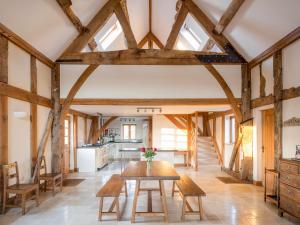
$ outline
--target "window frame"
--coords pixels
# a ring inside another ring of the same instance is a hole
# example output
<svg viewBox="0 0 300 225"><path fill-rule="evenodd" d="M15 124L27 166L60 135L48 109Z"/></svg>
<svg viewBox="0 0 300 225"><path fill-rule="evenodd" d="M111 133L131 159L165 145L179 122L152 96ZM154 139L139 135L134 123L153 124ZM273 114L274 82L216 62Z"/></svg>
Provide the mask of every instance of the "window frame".
<svg viewBox="0 0 300 225"><path fill-rule="evenodd" d="M122 136L124 140L132 140L136 139L136 128L137 128L136 124L122 124ZM127 126L128 126L129 130L128 128L128 137L130 138L126 139L125 139L124 135L125 131L124 133L124 127ZM135 136L133 139L131 136L131 127L135 127Z"/></svg>

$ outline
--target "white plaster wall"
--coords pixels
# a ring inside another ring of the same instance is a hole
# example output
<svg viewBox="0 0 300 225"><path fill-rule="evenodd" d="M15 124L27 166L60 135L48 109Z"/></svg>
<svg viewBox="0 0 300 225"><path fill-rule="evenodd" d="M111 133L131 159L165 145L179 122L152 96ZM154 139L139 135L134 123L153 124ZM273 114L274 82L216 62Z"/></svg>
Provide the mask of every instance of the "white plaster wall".
<svg viewBox="0 0 300 225"><path fill-rule="evenodd" d="M284 49L283 50L282 52L283 56L283 88L285 89L293 87L297 87L300 86L300 73L299 75L300 67L300 40L298 40Z"/></svg>
<svg viewBox="0 0 300 225"><path fill-rule="evenodd" d="M73 115L71 115L70 118L70 125L71 123L70 128L70 170L73 170L74 168L74 144L73 146L74 140L74 131L73 127L74 129Z"/></svg>
<svg viewBox="0 0 300 225"><path fill-rule="evenodd" d="M38 60L37 61L37 94L50 99L51 97L51 68L42 63Z"/></svg>
<svg viewBox="0 0 300 225"><path fill-rule="evenodd" d="M8 97L8 161L13 162L18 161L20 181L21 183L29 181L31 176L31 161L30 138L30 104L26 102L17 100ZM26 118L17 118L14 116L14 112L26 112Z"/></svg>
<svg viewBox="0 0 300 225"><path fill-rule="evenodd" d="M216 131L215 138L216 136L216 141L221 152L222 150L222 117L218 117L217 119L216 117Z"/></svg>
<svg viewBox="0 0 300 225"><path fill-rule="evenodd" d="M95 72L88 78L76 95L77 98L224 98L226 97L222 89L218 83L206 69L202 66L132 66L114 65L112 66L104 65L97 68ZM75 82L86 67L77 65L61 65L61 97L66 97L70 89ZM215 66L227 82L236 97L241 97L241 68L237 65L230 65L226 66Z"/></svg>
<svg viewBox="0 0 300 225"><path fill-rule="evenodd" d="M262 73L265 78L266 82L265 88L266 96L273 94L273 87L274 83L273 76L273 58L271 57L263 62L262 65ZM260 75L259 66L255 66L251 71L251 79L252 89L251 91L252 99L261 97L260 96Z"/></svg>
<svg viewBox="0 0 300 225"><path fill-rule="evenodd" d="M290 158L295 157L296 145L300 145L300 127L298 126L295 126L291 127L283 127L283 138L282 142L283 148L283 158ZM300 105L300 97L292 99L284 101L283 102L283 121L285 121L294 117L300 118L300 114L299 107L294 107Z"/></svg>
<svg viewBox="0 0 300 225"><path fill-rule="evenodd" d="M38 145L40 144L42 136L43 136L45 130L48 117L50 110L49 108L41 106L38 106L37 109L37 117L38 121L37 126L37 141ZM51 171L51 135L50 133L45 149L45 155L47 167L47 171ZM29 130L28 131L29 133Z"/></svg>
<svg viewBox="0 0 300 225"><path fill-rule="evenodd" d="M30 75L30 55L15 45L10 42L9 41L8 48L8 84L12 85L16 87L30 91L31 78Z"/></svg>
<svg viewBox="0 0 300 225"><path fill-rule="evenodd" d="M177 127L166 118L162 115L154 115L153 118L153 131L152 135L153 141L153 147L161 148L162 146L161 133L161 129L164 128L168 128L177 129Z"/></svg>
<svg viewBox="0 0 300 225"><path fill-rule="evenodd" d="M230 131L230 116L233 116L231 115L226 115L225 118L225 141L224 158L224 167L228 168L232 152L234 145L235 144L229 144L230 136L229 137Z"/></svg>
<svg viewBox="0 0 300 225"><path fill-rule="evenodd" d="M80 146L84 144L84 130L85 132L84 127L84 118L83 118L79 116L78 119L78 146Z"/></svg>

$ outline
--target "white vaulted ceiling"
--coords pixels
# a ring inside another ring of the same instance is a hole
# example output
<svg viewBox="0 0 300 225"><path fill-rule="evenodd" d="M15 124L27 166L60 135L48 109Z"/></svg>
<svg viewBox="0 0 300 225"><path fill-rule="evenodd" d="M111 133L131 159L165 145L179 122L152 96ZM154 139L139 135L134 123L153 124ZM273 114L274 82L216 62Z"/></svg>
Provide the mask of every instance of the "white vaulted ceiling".
<svg viewBox="0 0 300 225"><path fill-rule="evenodd" d="M256 56L275 42L300 25L300 15L299 11L300 5L300 0L246 0L234 18L225 31L225 35L243 55L249 60ZM28 0L24 1L16 0L0 0L0 22L19 35L54 61L78 34L74 27L63 12L55 0ZM177 0L153 0L152 31L160 39L163 44L165 43L172 27L176 12L175 8ZM127 0L128 9L131 25L137 41L139 42L149 30L148 17L148 0ZM108 0L72 0L72 8L85 26L96 13ZM216 24L230 3L230 0L193 0L208 16Z"/></svg>
<svg viewBox="0 0 300 225"><path fill-rule="evenodd" d="M76 97L89 98L221 98L226 97L218 84L203 66L100 66L90 77L79 91ZM241 54L249 61L300 25L300 0L246 0L224 32L224 34ZM48 57L55 61L78 34L74 27L55 0L0 0L0 22L6 26ZM175 8L177 0L152 0L152 32L165 44L174 22L176 12ZM131 27L138 43L149 31L149 9L148 0L127 0L127 4ZM72 0L72 9L85 26L108 0ZM193 0L203 10L216 25L232 0ZM61 68L61 97L66 97L69 90L86 66L64 65ZM227 66L216 66L219 71L228 83L236 98L241 96L241 79L240 66ZM126 48L124 36L120 35L107 50L117 50ZM97 42L109 28L111 23L116 22L116 17L112 17L95 38ZM196 32L204 32L190 19L186 19Z"/></svg>

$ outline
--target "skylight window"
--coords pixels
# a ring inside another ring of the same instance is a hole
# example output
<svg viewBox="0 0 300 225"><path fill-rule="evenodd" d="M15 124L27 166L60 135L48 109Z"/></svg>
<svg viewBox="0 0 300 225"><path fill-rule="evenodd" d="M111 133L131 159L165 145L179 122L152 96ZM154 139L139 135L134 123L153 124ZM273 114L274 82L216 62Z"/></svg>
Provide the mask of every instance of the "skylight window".
<svg viewBox="0 0 300 225"><path fill-rule="evenodd" d="M122 29L120 24L118 20L105 34L99 41L100 44L103 50L106 50L118 36L122 33Z"/></svg>
<svg viewBox="0 0 300 225"><path fill-rule="evenodd" d="M186 24L183 25L185 26L181 29L180 33L192 47L195 50L199 50L202 42L201 40L195 32Z"/></svg>

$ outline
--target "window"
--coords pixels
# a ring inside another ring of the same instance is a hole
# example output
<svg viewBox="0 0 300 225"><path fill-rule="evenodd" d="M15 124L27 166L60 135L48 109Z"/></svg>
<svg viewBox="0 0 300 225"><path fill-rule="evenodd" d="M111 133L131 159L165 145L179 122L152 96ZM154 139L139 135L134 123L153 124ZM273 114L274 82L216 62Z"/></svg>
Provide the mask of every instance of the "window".
<svg viewBox="0 0 300 225"><path fill-rule="evenodd" d="M123 139L127 140L132 139L136 139L136 125L134 124L124 124L123 127Z"/></svg>
<svg viewBox="0 0 300 225"><path fill-rule="evenodd" d="M180 31L180 33L192 47L195 50L199 50L202 42L201 40L195 32L186 24L185 23L183 27ZM181 49L182 46L180 46L179 47L180 43L178 43L178 49Z"/></svg>
<svg viewBox="0 0 300 225"><path fill-rule="evenodd" d="M226 127L225 134L225 140L226 144L231 144L235 143L236 137L236 131L235 122L235 118L234 116L230 116L230 117L226 119L225 129Z"/></svg>
<svg viewBox="0 0 300 225"><path fill-rule="evenodd" d="M188 131L184 130L169 128L162 128L161 131L161 147L167 149L187 149L187 132Z"/></svg>
<svg viewBox="0 0 300 225"><path fill-rule="evenodd" d="M121 34L122 30L121 26L118 20L104 35L99 41L102 49L105 50L109 47L116 38Z"/></svg>
<svg viewBox="0 0 300 225"><path fill-rule="evenodd" d="M69 145L69 121L67 118L64 122L64 143L65 145Z"/></svg>

